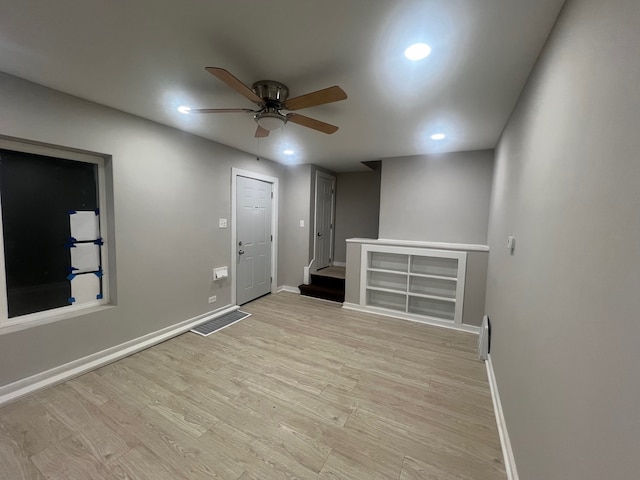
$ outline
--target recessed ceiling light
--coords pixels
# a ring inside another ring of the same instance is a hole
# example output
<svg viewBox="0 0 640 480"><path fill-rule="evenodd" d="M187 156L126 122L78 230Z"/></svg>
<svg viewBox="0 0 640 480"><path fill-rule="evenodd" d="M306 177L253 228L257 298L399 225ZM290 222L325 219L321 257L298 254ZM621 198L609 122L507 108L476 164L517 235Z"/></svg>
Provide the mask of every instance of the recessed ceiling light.
<svg viewBox="0 0 640 480"><path fill-rule="evenodd" d="M191 108L187 106L179 106L177 109L180 113L185 114L189 114L191 110Z"/></svg>
<svg viewBox="0 0 640 480"><path fill-rule="evenodd" d="M282 152L286 155L293 155L295 153L294 150L290 149L286 149Z"/></svg>
<svg viewBox="0 0 640 480"><path fill-rule="evenodd" d="M410 60L415 61L420 60L427 57L431 52L431 48L429 45L422 43L417 43L410 46L406 49L404 53L405 57Z"/></svg>
<svg viewBox="0 0 640 480"><path fill-rule="evenodd" d="M446 138L446 135L443 133L436 133L432 135L429 137L433 140L442 140Z"/></svg>

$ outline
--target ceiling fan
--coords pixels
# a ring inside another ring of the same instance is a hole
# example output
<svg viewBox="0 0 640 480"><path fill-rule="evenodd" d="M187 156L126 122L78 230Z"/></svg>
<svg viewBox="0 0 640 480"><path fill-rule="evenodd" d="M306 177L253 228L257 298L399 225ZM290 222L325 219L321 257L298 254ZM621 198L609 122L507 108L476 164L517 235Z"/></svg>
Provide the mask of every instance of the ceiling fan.
<svg viewBox="0 0 640 480"><path fill-rule="evenodd" d="M253 113L254 120L259 124L254 136L260 138L267 137L272 130L276 130L283 127L285 123L290 122L328 134L334 133L339 127L296 113L281 114L281 110L287 110L294 111L314 106L345 100L348 96L340 87L334 86L292 98L288 98L289 90L287 86L277 81L267 80L257 81L249 88L225 69L216 67L206 67L205 70L257 105L260 109L256 110L245 108L197 109L187 109L188 113L223 113L242 112Z"/></svg>

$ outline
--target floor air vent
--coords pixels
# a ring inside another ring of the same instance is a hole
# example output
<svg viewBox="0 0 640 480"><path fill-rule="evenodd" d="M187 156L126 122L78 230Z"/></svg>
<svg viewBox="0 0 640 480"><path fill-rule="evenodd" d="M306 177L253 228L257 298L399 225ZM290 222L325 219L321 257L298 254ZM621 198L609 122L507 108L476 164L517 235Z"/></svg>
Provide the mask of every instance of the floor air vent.
<svg viewBox="0 0 640 480"><path fill-rule="evenodd" d="M249 317L252 314L237 310L200 325L190 330L192 332L204 336L208 336L245 318Z"/></svg>

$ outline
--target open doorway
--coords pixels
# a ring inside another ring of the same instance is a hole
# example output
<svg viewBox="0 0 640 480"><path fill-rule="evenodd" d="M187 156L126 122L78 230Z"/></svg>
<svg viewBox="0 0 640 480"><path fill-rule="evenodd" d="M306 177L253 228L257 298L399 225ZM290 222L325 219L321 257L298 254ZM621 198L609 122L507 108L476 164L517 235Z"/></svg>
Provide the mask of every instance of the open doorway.
<svg viewBox="0 0 640 480"><path fill-rule="evenodd" d="M314 229L314 247L315 271L331 266L333 258L334 246L334 222L335 200L335 192L336 178L333 176L324 172L316 171L316 175Z"/></svg>

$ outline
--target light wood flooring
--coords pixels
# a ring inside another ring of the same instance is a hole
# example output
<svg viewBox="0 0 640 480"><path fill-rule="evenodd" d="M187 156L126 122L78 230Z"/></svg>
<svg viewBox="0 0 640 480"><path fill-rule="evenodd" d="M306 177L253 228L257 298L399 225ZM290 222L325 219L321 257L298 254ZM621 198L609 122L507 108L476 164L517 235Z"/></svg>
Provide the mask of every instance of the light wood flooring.
<svg viewBox="0 0 640 480"><path fill-rule="evenodd" d="M346 275L346 268L339 266L331 266L319 270L315 273L316 275L336 278L345 279Z"/></svg>
<svg viewBox="0 0 640 480"><path fill-rule="evenodd" d="M208 337L186 334L52 388L0 408L0 478L4 480L37 479L148 479L152 480L209 479L268 480L274 479L407 480L505 480L505 473L484 364L476 360L476 336L409 322L342 310L339 306L287 292L265 297L242 307L253 316Z"/></svg>

